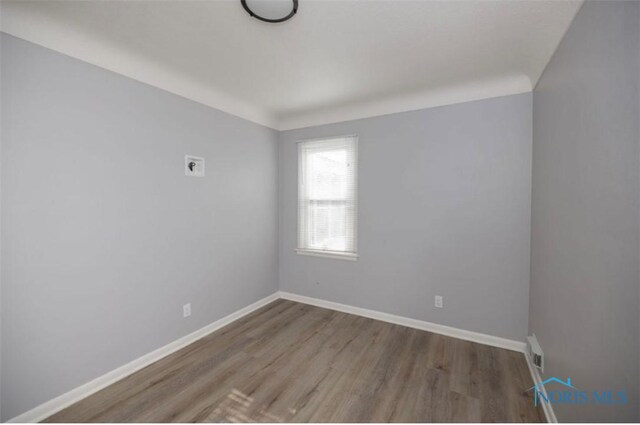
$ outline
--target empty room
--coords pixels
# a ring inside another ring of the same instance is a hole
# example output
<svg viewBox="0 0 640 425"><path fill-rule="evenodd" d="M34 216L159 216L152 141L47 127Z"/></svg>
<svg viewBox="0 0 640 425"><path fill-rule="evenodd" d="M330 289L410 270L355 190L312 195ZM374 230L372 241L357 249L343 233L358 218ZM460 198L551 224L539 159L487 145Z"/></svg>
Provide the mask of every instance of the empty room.
<svg viewBox="0 0 640 425"><path fill-rule="evenodd" d="M19 423L237 422L296 423L447 423L640 422L640 0L0 0L0 421Z"/></svg>

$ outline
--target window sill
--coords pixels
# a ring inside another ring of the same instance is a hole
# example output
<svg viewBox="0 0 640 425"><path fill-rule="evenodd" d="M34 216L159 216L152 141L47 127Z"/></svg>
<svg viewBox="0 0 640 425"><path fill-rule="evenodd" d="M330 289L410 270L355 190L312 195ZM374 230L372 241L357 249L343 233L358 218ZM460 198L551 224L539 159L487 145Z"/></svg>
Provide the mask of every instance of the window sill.
<svg viewBox="0 0 640 425"><path fill-rule="evenodd" d="M321 257L341 260L352 261L358 261L358 255L351 253L345 253L333 251L326 251L303 249L295 249L298 255L303 255Z"/></svg>

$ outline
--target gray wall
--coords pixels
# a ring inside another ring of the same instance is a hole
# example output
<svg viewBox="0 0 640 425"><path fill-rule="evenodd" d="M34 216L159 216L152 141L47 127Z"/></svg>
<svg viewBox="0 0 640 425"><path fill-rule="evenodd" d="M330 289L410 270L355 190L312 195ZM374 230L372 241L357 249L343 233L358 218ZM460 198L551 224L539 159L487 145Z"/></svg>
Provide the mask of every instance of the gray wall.
<svg viewBox="0 0 640 425"><path fill-rule="evenodd" d="M1 299L2 420L12 417L274 292L279 287L285 291L519 340L529 331L537 333L546 355L547 375L570 376L580 389L627 389L632 402L626 407L555 407L560 420L638 420L640 312L640 151L639 146L640 26L639 3L586 3L545 72L533 96L525 94L278 133L12 37L2 34L2 152L0 177L2 218ZM297 140L354 133L359 134L359 261L352 262L296 255ZM183 158L186 153L207 157L207 176L203 179L183 177ZM182 320L182 303L192 302L193 316ZM433 295L444 295L445 309L433 308ZM531 201L532 109L533 113L533 206Z"/></svg>
<svg viewBox="0 0 640 425"><path fill-rule="evenodd" d="M530 331L536 333L546 356L546 376L569 377L579 389L626 389L631 397L628 406L555 406L560 421L638 421L639 353L639 182L639 136L638 131L639 103L639 2L588 2L582 8L548 66L534 92L533 137L532 258L530 304Z"/></svg>
<svg viewBox="0 0 640 425"><path fill-rule="evenodd" d="M531 152L531 94L517 95L283 132L279 147L280 229L280 290L523 341L527 330L530 236ZM297 255L293 250L296 246L297 200L297 140L355 133L359 135L359 228L358 233L359 261L355 262ZM434 295L444 295L444 309L434 308Z"/></svg>
<svg viewBox="0 0 640 425"><path fill-rule="evenodd" d="M277 136L276 132L4 34L2 38L2 122L2 418L6 420L277 291ZM206 177L201 179L184 177L184 154L206 157ZM193 312L191 318L182 319L182 304L191 301Z"/></svg>

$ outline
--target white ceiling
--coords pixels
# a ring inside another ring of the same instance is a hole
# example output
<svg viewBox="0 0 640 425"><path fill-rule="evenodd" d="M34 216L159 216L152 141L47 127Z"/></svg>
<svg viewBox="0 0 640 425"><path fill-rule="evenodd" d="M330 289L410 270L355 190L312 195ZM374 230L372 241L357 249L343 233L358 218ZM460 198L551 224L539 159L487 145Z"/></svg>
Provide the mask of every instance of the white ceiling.
<svg viewBox="0 0 640 425"><path fill-rule="evenodd" d="M582 1L532 0L471 1L389 0L300 0L299 14L284 24L268 24L250 18L237 0L201 1L3 1L1 25L5 32L250 120L278 129L286 129L530 91L535 84L580 6Z"/></svg>

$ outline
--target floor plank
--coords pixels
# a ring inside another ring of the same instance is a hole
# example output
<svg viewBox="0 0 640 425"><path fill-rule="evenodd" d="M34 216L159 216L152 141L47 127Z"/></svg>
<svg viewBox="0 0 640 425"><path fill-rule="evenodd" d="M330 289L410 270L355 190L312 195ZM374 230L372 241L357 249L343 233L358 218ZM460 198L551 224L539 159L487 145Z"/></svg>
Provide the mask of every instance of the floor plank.
<svg viewBox="0 0 640 425"><path fill-rule="evenodd" d="M525 391L533 385L522 354L379 321L284 300L278 300L75 404L48 418L45 422L480 422L543 422L542 411L533 407L532 395Z"/></svg>

